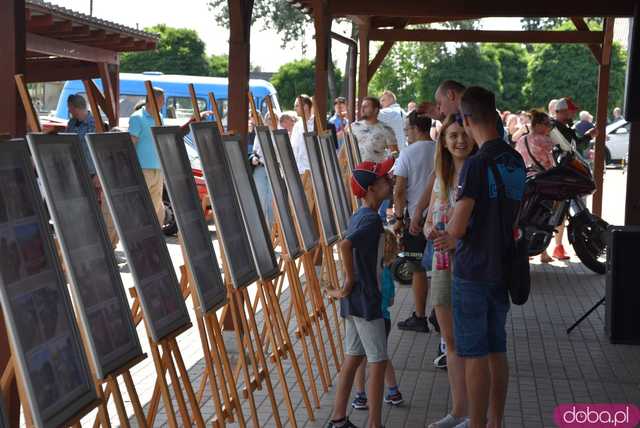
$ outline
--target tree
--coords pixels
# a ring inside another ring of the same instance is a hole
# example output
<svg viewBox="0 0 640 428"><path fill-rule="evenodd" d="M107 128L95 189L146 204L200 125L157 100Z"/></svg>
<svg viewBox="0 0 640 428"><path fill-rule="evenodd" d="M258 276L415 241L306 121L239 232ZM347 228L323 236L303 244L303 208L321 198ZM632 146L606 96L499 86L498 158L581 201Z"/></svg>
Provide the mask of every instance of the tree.
<svg viewBox="0 0 640 428"><path fill-rule="evenodd" d="M161 24L144 30L159 35L159 40L156 50L150 51L127 53L122 54L120 64L122 72L131 72L158 71L168 74L179 74L204 76L209 75L209 64L205 55L205 45L194 30L174 28Z"/></svg>
<svg viewBox="0 0 640 428"><path fill-rule="evenodd" d="M432 99L438 86L442 81L450 79L456 80L466 85L479 85L499 94L502 90L500 83L500 65L495 55L483 51L478 44L461 44L452 53L446 50L422 71L418 84L419 94L422 99Z"/></svg>
<svg viewBox="0 0 640 428"><path fill-rule="evenodd" d="M537 18L527 17L525 18L521 18L520 20L523 30L532 31L538 31L551 29L560 25L567 21L567 18L555 17L541 18Z"/></svg>
<svg viewBox="0 0 640 428"><path fill-rule="evenodd" d="M279 102L283 109L292 109L297 96L303 93L312 96L315 90L315 62L308 59L303 59L283 64L271 79L271 82L277 90ZM338 68L336 71L336 79L338 83L338 91L342 83L342 76ZM329 105L333 105L331 101Z"/></svg>
<svg viewBox="0 0 640 428"><path fill-rule="evenodd" d="M216 77L228 77L228 55L212 55L208 58L209 68L209 75Z"/></svg>
<svg viewBox="0 0 640 428"><path fill-rule="evenodd" d="M590 50L585 45L577 44L545 44L537 46L531 56L528 71L528 81L524 89L525 96L530 107L545 107L551 99L567 96L571 96L581 108L595 114L596 110L597 95L598 65ZM623 100L626 59L626 55L618 43L612 45L609 93L609 108L621 105ZM587 22L592 29L601 29L598 23L594 21ZM560 25L557 29L564 30L571 28L571 22Z"/></svg>
<svg viewBox="0 0 640 428"><path fill-rule="evenodd" d="M481 51L487 56L492 57L498 62L500 69L498 85L502 90L496 94L496 102L499 109L515 111L525 108L525 100L523 89L527 81L528 53L522 44L482 44Z"/></svg>

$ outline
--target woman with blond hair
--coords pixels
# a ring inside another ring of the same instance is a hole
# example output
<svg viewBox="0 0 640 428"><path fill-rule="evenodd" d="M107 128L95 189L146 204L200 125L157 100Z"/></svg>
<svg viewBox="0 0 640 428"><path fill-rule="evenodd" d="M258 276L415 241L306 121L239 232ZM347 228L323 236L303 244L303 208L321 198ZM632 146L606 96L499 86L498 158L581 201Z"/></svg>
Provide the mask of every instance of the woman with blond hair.
<svg viewBox="0 0 640 428"><path fill-rule="evenodd" d="M466 134L462 124L458 121L455 115L449 115L443 123L436 147L435 160L435 181L425 225L424 232L428 239L435 239L439 230L443 230L452 215L456 199L456 192L460 172L465 161L477 148L475 142ZM467 422L467 401L464 364L463 359L457 356L454 340L451 296L453 263L453 252L444 252L436 250L433 255L431 282L431 301L434 306L441 333L446 345L447 367L452 399L452 410L445 417L429 425L429 428L445 428L464 427Z"/></svg>

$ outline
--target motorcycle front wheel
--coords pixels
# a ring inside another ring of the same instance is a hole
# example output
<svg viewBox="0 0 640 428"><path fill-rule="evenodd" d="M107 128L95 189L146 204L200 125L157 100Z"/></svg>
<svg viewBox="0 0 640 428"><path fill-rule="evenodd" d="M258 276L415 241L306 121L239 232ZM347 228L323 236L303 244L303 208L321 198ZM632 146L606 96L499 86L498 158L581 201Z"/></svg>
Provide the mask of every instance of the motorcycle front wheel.
<svg viewBox="0 0 640 428"><path fill-rule="evenodd" d="M575 217L571 218L569 225L569 234L572 245L578 257L586 267L598 274L606 274L606 268L607 236L608 223L598 217L587 212L584 212Z"/></svg>

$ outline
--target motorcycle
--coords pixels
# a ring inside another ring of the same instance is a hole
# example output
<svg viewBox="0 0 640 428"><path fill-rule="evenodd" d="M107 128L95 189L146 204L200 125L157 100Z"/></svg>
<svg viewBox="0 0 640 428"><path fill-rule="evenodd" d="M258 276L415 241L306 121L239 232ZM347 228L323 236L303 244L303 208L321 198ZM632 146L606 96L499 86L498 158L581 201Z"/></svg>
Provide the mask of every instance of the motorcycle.
<svg viewBox="0 0 640 428"><path fill-rule="evenodd" d="M579 154L574 145L570 144L554 128L550 136L557 144L554 149L555 166L546 170L535 168L538 172L527 178L520 216L520 224L529 242L529 256L539 255L548 247L558 227L568 218L568 239L578 257L587 268L599 274L606 274L607 233L608 223L590 212L583 199L594 192L596 188L594 179L589 165Z"/></svg>

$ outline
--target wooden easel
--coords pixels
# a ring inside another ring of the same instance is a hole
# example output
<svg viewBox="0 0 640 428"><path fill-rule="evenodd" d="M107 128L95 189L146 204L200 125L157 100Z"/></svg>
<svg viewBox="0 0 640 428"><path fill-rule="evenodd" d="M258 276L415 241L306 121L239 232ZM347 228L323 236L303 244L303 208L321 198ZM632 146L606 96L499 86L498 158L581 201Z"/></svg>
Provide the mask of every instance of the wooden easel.
<svg viewBox="0 0 640 428"><path fill-rule="evenodd" d="M275 219L272 236L275 242L274 246L279 246L281 250L279 264L284 267L288 281L291 299L285 325L287 330L291 320L292 311L295 309L297 324L296 334L300 340L312 394L317 408L321 407L312 363L306 338L309 338L323 389L327 393L330 380L326 352L322 342L322 335L319 322L313 311L309 311L300 280L300 275L296 261L296 257L289 254L282 229L281 213L274 202ZM251 92L248 92L249 102L254 122L259 126L263 126L263 120L256 108ZM269 97L267 97L272 127L277 128L277 122ZM281 291L284 281L283 276L277 289Z"/></svg>
<svg viewBox="0 0 640 428"><path fill-rule="evenodd" d="M165 375L168 370L183 425L181 426L192 426L192 418L197 427L205 426L196 396L189 378L176 338L181 333L187 330L190 326L179 329L157 343L147 334L158 377L147 416L147 424L152 427L158 410L159 400L153 398L161 394L168 419L169 426L173 428L178 426ZM147 92L147 103L146 108L153 118L157 126L161 126L162 124L151 81L144 81ZM183 388L186 392L191 410L190 416L183 393ZM181 380L183 387L180 386Z"/></svg>
<svg viewBox="0 0 640 428"><path fill-rule="evenodd" d="M107 406L109 398L112 394L121 426L126 427L130 426L117 378L122 376L133 407L135 417L140 427L146 427L142 409L137 391L129 370L138 363L146 358L146 354L129 362L122 367L109 374L103 379L95 377L94 381L98 396L101 402L93 426L111 427ZM27 117L29 132L41 132L39 120L26 86L23 75L16 75L15 80ZM104 126L100 118L100 111L97 105L94 91L99 90L94 86L88 85L85 80L85 87L91 110L96 117L96 132L104 132ZM83 327L83 323L78 323L83 344L85 349L89 349L87 345L87 337L88 333ZM15 375L15 371L12 365L13 359L4 371L8 378ZM90 359L88 361L94 376L97 371ZM31 418L29 412L25 409L25 417ZM63 257L59 259L63 265ZM5 382L5 374L1 380ZM5 387L3 382L2 386L3 392ZM22 401L23 395L20 393Z"/></svg>
<svg viewBox="0 0 640 428"><path fill-rule="evenodd" d="M340 288L340 283L333 254L333 245L328 245L320 221L320 214L319 209L315 203L315 191L312 184L311 174L310 170L305 172L302 179L305 192L308 196L308 200L311 211L316 220L318 229L321 236L321 245L318 251L319 254L313 256L312 260L308 263L315 274L315 261L316 257L322 257L321 276L326 273L331 287ZM342 333L340 329L340 319L336 305L336 299L330 296L326 296L332 308L339 343L339 360L343 362L344 356L344 349L342 337ZM303 120L303 127L306 134L308 132L307 119L302 107ZM322 129L320 120L316 117L315 122L316 132ZM317 289L318 287L319 300L322 301L322 293L320 290L322 287L318 281ZM299 96L298 100L301 106L302 106L302 100ZM336 362L338 370L340 369L340 363ZM305 274L307 271L307 266L305 266ZM315 276L317 281L317 275L313 275Z"/></svg>

